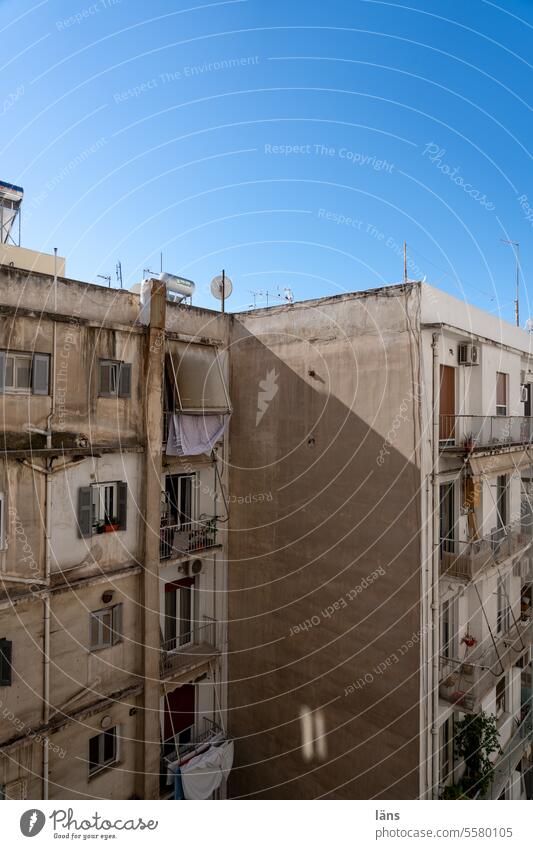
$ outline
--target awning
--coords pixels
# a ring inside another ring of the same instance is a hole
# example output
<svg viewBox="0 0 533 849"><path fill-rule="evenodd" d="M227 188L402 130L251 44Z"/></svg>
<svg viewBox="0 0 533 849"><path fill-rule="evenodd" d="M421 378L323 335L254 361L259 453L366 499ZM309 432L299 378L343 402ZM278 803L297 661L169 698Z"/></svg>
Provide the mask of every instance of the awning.
<svg viewBox="0 0 533 849"><path fill-rule="evenodd" d="M228 776L233 764L234 746L233 741L229 740L216 746L212 746L206 751L181 766L181 781L185 800L204 800L209 798L222 782Z"/></svg>
<svg viewBox="0 0 533 849"><path fill-rule="evenodd" d="M521 469L533 466L533 454L525 450L518 450L487 456L470 456L469 462L473 475L478 476L483 475L488 477L507 474L511 474Z"/></svg>
<svg viewBox="0 0 533 849"><path fill-rule="evenodd" d="M193 343L171 342L167 360L167 364L175 392L175 410L189 413L226 412L230 410L229 398L223 378L218 351L214 346Z"/></svg>

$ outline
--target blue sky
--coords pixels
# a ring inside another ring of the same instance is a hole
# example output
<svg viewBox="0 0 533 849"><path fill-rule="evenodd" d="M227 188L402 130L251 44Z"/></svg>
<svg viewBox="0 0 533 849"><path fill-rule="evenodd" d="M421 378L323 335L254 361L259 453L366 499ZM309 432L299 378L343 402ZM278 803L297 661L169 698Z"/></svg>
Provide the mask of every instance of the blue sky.
<svg viewBox="0 0 533 849"><path fill-rule="evenodd" d="M214 307L208 281L224 267L235 283L230 309L242 309L254 302L253 291L292 289L297 300L400 282L403 273L402 242L407 241L410 278L421 278L513 321L514 257L504 238L520 241L523 273L521 319L532 313L526 284L533 267L533 190L531 176L532 0L471 0L467 2L332 0L328 3L237 0L230 2L107 0L0 0L0 30L2 37L0 178L24 186L23 245L67 255L69 277L94 281L115 271L116 260L122 261L125 287L140 281L144 267L158 269L162 250L165 270L192 278L198 284L194 303Z"/></svg>

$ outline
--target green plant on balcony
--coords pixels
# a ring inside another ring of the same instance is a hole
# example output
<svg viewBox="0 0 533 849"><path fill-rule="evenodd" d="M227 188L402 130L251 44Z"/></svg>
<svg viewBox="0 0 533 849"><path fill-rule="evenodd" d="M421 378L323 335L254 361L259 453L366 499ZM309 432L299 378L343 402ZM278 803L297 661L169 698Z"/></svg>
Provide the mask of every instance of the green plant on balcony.
<svg viewBox="0 0 533 849"><path fill-rule="evenodd" d="M460 787L459 795L445 798L472 798L477 795L484 796L493 778L494 768L489 756L497 753L501 754L502 750L499 741L500 737L496 724L496 716L482 712L466 716L456 724L455 746L457 755L463 758L465 763L465 771L460 784L453 787Z"/></svg>

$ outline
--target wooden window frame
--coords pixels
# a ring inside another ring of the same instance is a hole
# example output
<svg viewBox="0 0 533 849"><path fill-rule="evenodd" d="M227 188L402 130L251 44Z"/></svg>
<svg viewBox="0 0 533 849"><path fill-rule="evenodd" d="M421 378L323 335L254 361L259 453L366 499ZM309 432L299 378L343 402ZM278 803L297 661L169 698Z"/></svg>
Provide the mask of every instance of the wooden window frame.
<svg viewBox="0 0 533 849"><path fill-rule="evenodd" d="M116 725L89 738L89 750L88 767L89 779L108 768L117 764L119 760L119 727ZM105 745L105 739L112 734L113 738L113 754L111 758L104 759ZM91 742L96 739L98 740L98 761L91 761L90 753L91 747Z"/></svg>
<svg viewBox="0 0 533 849"><path fill-rule="evenodd" d="M122 604L120 603L112 606L94 611L90 612L89 627L89 643L91 651L97 651L103 649L109 648L122 641ZM98 632L98 637L96 641L93 641L93 625L97 622ZM104 624L104 617L110 616L110 624Z"/></svg>

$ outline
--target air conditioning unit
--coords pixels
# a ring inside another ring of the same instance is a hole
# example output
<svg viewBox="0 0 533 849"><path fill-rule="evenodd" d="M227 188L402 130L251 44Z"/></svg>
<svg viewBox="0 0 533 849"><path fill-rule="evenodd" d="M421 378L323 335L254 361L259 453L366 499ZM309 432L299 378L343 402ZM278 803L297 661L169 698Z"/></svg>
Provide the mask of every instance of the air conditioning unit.
<svg viewBox="0 0 533 849"><path fill-rule="evenodd" d="M190 573L190 561L186 560L188 561L183 561L178 567L178 572L182 573L185 577L189 577Z"/></svg>
<svg viewBox="0 0 533 849"><path fill-rule="evenodd" d="M520 388L520 401L523 403L527 402L528 398L528 385L526 384L522 384Z"/></svg>
<svg viewBox="0 0 533 849"><path fill-rule="evenodd" d="M202 560L201 560L197 558L192 561L190 567L190 571L191 575L197 575L201 573L203 566Z"/></svg>
<svg viewBox="0 0 533 849"><path fill-rule="evenodd" d="M460 343L458 346L458 364L468 366L479 365L479 346L471 343Z"/></svg>

